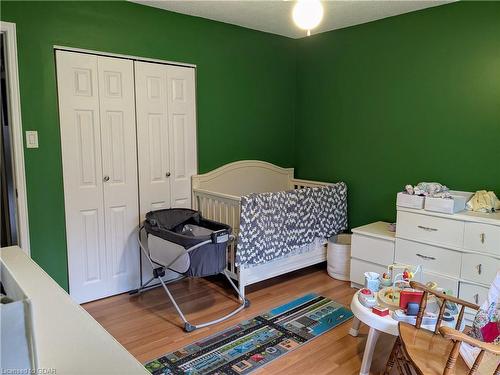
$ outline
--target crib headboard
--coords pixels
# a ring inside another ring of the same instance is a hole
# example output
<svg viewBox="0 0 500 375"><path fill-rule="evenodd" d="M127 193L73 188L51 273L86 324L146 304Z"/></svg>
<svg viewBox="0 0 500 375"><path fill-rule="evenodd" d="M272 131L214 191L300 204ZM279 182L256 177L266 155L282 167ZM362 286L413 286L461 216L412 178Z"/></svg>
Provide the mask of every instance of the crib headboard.
<svg viewBox="0 0 500 375"><path fill-rule="evenodd" d="M230 163L204 174L192 176L192 189L198 188L239 197L246 194L287 190L291 188L291 181L294 176L294 168L283 168L267 162L255 160L244 160Z"/></svg>

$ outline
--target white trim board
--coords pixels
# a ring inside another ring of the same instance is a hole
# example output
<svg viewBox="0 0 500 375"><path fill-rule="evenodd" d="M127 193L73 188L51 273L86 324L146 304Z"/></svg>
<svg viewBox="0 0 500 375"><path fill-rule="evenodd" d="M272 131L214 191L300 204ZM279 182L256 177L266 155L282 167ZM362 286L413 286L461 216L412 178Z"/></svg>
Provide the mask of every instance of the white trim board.
<svg viewBox="0 0 500 375"><path fill-rule="evenodd" d="M31 254L30 250L29 227L26 184L24 154L23 135L20 98L17 50L16 24L2 21L0 24L0 30L5 38L5 53L9 103L8 114L10 123L14 168L14 174L15 186L17 193L17 208L18 238L19 246L29 255Z"/></svg>
<svg viewBox="0 0 500 375"><path fill-rule="evenodd" d="M142 57L138 56L112 53L101 51L85 49L63 46L58 45L54 45L53 48L55 50L60 50L98 55L132 60L148 62L164 64L179 66L195 68L197 67L196 64L193 64L181 62L175 62L173 61Z"/></svg>

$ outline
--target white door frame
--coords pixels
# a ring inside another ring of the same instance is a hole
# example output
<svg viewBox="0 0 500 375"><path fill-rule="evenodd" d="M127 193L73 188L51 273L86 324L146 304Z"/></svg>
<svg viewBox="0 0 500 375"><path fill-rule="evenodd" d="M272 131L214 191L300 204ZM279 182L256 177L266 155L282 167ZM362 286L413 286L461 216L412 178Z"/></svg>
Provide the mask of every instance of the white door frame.
<svg viewBox="0 0 500 375"><path fill-rule="evenodd" d="M14 181L17 194L17 212L18 235L19 246L30 256L29 222L28 217L27 196L25 170L23 136L20 97L18 68L17 51L16 24L2 21L0 24L0 30L5 39L5 54L7 79L8 103L9 104L8 113L10 133L12 145L14 170Z"/></svg>

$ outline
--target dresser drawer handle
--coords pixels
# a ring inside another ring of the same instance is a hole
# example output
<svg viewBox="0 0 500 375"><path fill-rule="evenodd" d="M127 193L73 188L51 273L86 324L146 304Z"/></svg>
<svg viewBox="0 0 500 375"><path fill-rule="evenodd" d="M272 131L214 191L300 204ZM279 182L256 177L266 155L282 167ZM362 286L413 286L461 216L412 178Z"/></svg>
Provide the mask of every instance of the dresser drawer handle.
<svg viewBox="0 0 500 375"><path fill-rule="evenodd" d="M480 240L483 245L485 241L485 233L481 233L480 236Z"/></svg>
<svg viewBox="0 0 500 375"><path fill-rule="evenodd" d="M479 294L476 294L473 296L476 306L479 302Z"/></svg>
<svg viewBox="0 0 500 375"><path fill-rule="evenodd" d="M435 232L433 231L438 231L438 229L429 227L425 227L425 226L418 225L418 228L422 229L426 231L430 231Z"/></svg>
<svg viewBox="0 0 500 375"><path fill-rule="evenodd" d="M434 257L424 255L417 253L416 254L417 256L423 259L428 260L436 260L436 258Z"/></svg>
<svg viewBox="0 0 500 375"><path fill-rule="evenodd" d="M478 264L476 267L478 274L481 275L482 271L482 264Z"/></svg>

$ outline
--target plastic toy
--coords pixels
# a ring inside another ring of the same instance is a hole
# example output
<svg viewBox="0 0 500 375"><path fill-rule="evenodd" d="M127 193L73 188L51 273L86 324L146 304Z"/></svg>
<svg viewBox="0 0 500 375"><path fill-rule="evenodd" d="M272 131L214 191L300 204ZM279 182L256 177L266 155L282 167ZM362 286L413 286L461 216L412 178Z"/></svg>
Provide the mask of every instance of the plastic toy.
<svg viewBox="0 0 500 375"><path fill-rule="evenodd" d="M406 315L411 316L417 316L420 306L418 303L414 302L410 302L407 304L406 311Z"/></svg>
<svg viewBox="0 0 500 375"><path fill-rule="evenodd" d="M378 306L374 306L372 309L372 311L373 313L382 317L389 315L389 309L386 307Z"/></svg>
<svg viewBox="0 0 500 375"><path fill-rule="evenodd" d="M358 295L358 299L361 304L366 307L371 308L377 305L377 300L375 294L370 290L366 288L364 288L359 291Z"/></svg>
<svg viewBox="0 0 500 375"><path fill-rule="evenodd" d="M402 309L406 309L408 304L411 302L419 304L421 301L423 293L422 291L418 291L413 289L407 289L400 291L400 295L399 306Z"/></svg>
<svg viewBox="0 0 500 375"><path fill-rule="evenodd" d="M383 273L381 283L383 287L388 287L392 285L392 282L390 274L386 273Z"/></svg>

